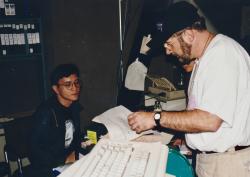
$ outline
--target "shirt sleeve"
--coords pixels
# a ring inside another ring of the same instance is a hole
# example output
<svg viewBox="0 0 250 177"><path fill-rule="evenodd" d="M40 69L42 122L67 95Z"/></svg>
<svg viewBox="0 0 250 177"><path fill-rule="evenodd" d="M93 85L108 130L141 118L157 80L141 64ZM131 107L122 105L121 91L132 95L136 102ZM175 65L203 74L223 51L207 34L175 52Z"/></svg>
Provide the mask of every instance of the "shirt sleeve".
<svg viewBox="0 0 250 177"><path fill-rule="evenodd" d="M38 110L34 116L35 119L34 123L32 136L31 141L31 162L40 166L40 169L45 171L54 167L54 165L59 163L63 164L65 160L64 154L60 157L55 157L55 156L51 147L50 149L51 142L49 137L51 136L50 133L51 120L53 120L51 117L52 115L49 110L43 108L43 109Z"/></svg>

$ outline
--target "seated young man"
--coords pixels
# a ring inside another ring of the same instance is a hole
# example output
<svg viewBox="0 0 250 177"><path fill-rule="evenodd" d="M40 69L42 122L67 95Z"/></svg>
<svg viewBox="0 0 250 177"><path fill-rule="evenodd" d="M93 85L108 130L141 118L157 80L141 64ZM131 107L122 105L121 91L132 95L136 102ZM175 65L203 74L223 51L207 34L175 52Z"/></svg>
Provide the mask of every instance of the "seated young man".
<svg viewBox="0 0 250 177"><path fill-rule="evenodd" d="M78 153L80 149L80 112L82 108L78 101L81 87L81 83L79 79L79 70L74 64L61 64L55 68L51 75L51 83L53 92L52 96L38 107L34 115L34 122L30 147L30 159L33 171L35 177L55 177L51 169L70 162L74 162L78 157Z"/></svg>

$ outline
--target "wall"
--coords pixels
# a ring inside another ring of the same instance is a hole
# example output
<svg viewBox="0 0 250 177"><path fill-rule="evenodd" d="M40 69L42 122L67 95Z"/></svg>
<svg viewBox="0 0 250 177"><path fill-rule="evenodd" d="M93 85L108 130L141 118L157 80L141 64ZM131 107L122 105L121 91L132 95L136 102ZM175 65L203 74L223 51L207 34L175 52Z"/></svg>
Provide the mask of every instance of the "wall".
<svg viewBox="0 0 250 177"><path fill-rule="evenodd" d="M243 2L236 0L231 0L225 1L227 0L222 0L218 1L214 0L207 1L203 0L194 0L199 6L202 10L206 16L213 24L219 33L222 33L234 38L234 39L239 40L240 36L241 16L241 9Z"/></svg>
<svg viewBox="0 0 250 177"><path fill-rule="evenodd" d="M71 62L75 63L79 66L81 73L81 79L83 80L83 84L81 96L81 102L85 108L82 115L83 126L87 125L93 117L116 105L117 87L117 66L120 58L119 47L119 17L118 2L120 1L114 0L105 1L103 0L79 0L75 1L57 0L51 1L47 0L43 1L41 0L41 13L43 24L43 31L45 55L47 70L47 78L53 67L61 63ZM126 51L129 52L131 44L133 40L133 33L135 30L134 26L137 25L135 16L134 22L130 24L130 28L128 36L126 40Z"/></svg>

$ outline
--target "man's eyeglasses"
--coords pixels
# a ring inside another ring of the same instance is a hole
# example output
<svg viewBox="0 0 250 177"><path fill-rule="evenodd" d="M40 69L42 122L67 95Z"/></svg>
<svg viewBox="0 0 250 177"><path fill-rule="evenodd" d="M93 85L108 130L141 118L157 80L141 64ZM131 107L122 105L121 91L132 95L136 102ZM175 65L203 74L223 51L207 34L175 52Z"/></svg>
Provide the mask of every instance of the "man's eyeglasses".
<svg viewBox="0 0 250 177"><path fill-rule="evenodd" d="M82 84L82 81L80 80L75 80L74 82L70 82L70 81L62 83L63 84L59 84L57 85L62 86L69 90L72 90L73 86L73 84L76 88L80 88Z"/></svg>

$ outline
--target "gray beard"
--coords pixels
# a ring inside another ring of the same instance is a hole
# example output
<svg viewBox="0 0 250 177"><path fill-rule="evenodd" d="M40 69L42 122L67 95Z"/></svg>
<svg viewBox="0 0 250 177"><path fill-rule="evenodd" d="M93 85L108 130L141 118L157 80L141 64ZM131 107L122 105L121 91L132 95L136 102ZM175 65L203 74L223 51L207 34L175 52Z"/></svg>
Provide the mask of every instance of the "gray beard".
<svg viewBox="0 0 250 177"><path fill-rule="evenodd" d="M179 62L190 63L191 57L191 47L192 47L191 45L186 43L182 37L182 35L179 39L178 37L178 40L180 44L181 49L183 53L183 55L181 56L177 56L183 60Z"/></svg>

